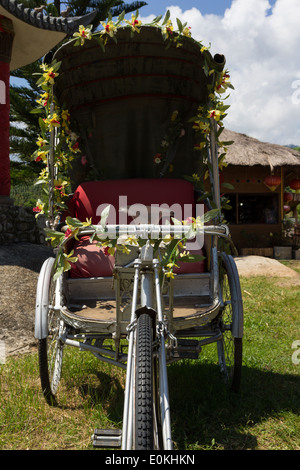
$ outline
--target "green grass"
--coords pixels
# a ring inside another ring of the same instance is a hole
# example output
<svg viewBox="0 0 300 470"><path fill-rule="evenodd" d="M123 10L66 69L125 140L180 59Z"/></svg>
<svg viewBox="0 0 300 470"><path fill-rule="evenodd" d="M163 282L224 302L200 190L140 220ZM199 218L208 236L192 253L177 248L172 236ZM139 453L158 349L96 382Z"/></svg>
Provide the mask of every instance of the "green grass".
<svg viewBox="0 0 300 470"><path fill-rule="evenodd" d="M172 435L176 448L182 450L262 450L266 449L285 450L300 450L300 365L292 362L293 342L300 339L300 324L299 315L300 293L299 286L282 286L275 279L257 278L241 279L245 316L244 355L241 391L235 395L228 391L220 378L216 361L216 345L205 346L199 360L178 362L168 367L168 373L171 403ZM37 353L33 353L8 360L6 364L0 365L0 449L58 449L69 450L92 449L90 437L96 427L122 427L122 421L125 372L108 364L101 363L92 355L66 348L62 379L58 398L59 406L49 408L42 395L39 382Z"/></svg>
<svg viewBox="0 0 300 470"><path fill-rule="evenodd" d="M14 201L14 205L18 206L27 207L35 207L37 200L44 197L43 189L41 185L36 185L32 182L33 183L21 183L14 185L12 185L11 189L10 196Z"/></svg>
<svg viewBox="0 0 300 470"><path fill-rule="evenodd" d="M300 260L284 260L280 261L282 264L290 268L295 270L296 272L300 273Z"/></svg>

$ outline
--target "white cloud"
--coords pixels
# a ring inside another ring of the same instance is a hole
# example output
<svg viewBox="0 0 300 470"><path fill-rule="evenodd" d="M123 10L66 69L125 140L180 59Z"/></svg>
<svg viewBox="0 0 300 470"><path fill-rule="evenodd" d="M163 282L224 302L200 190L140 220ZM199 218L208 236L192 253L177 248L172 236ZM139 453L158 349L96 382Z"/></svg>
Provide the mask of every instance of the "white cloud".
<svg viewBox="0 0 300 470"><path fill-rule="evenodd" d="M226 10L223 16L211 15L204 15L196 8L184 11L178 6L169 7L173 21L177 17L188 23L191 28L193 37L198 40L202 40L205 45L211 44L211 54L222 53L226 56L227 64L235 90L231 94L230 102L231 106L225 123L227 127L238 132L243 132L262 140L282 144L300 144L300 100L293 100L293 85L300 77L300 0L277 0L272 9L268 0L233 0L231 7Z"/></svg>

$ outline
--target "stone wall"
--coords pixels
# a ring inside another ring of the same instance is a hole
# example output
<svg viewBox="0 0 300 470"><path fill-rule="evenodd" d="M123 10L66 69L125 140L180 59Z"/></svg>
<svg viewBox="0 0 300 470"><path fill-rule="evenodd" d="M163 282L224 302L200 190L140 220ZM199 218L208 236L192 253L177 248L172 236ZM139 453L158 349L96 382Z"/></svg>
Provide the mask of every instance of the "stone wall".
<svg viewBox="0 0 300 470"><path fill-rule="evenodd" d="M45 220L43 216L36 218L31 208L16 206L9 204L0 204L0 244L3 244L19 242L27 242L41 244L45 244L45 236L44 232Z"/></svg>

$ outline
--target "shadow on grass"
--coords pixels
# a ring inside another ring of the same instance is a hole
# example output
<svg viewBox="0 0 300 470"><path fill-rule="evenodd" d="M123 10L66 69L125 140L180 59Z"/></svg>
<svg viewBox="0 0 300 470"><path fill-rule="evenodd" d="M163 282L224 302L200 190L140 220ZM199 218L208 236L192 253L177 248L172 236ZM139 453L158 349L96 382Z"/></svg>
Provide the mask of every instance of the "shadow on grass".
<svg viewBox="0 0 300 470"><path fill-rule="evenodd" d="M124 389L117 377L104 372L96 371L94 372L99 382L96 384L84 384L80 386L80 391L82 395L86 397L88 396L91 402L94 407L99 407L104 410L108 420L116 424L122 422L123 412Z"/></svg>
<svg viewBox="0 0 300 470"><path fill-rule="evenodd" d="M287 411L296 415L300 413L300 377L292 375L283 375L267 371L244 367L242 374L242 381L239 393L234 393L228 390L220 376L218 366L189 361L176 363L168 367L169 392L170 396L172 431L172 436L176 449L200 449L217 447L232 450L257 449L257 438L251 432L252 427L272 416L276 417L279 413ZM99 383L93 385L81 386L81 392L85 397L89 396L93 406L98 406L105 409L107 418L117 426L122 422L124 390L117 377L111 377L109 374L97 371L96 375ZM213 439L216 444L212 444Z"/></svg>
<svg viewBox="0 0 300 470"><path fill-rule="evenodd" d="M243 368L241 385L239 393L234 393L228 390L220 377L218 367L210 364L184 363L178 363L169 368L169 383L173 430L173 438L178 449L202 447L211 447L213 438L223 449L257 449L257 439L251 432L251 428L265 419L277 415L281 412L288 411L297 415L300 411L300 377L292 375L283 375L271 372L245 367Z"/></svg>

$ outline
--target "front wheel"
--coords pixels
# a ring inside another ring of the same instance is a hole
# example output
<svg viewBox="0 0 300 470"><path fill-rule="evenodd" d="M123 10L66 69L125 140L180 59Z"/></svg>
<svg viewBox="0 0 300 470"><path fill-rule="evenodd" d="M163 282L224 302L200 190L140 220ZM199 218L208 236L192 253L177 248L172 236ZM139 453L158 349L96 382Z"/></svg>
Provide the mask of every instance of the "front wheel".
<svg viewBox="0 0 300 470"><path fill-rule="evenodd" d="M153 394L153 329L151 317L147 314L143 314L138 317L136 336L136 378L135 401L135 450L153 450L154 440L153 423L154 425Z"/></svg>
<svg viewBox="0 0 300 470"><path fill-rule="evenodd" d="M230 256L222 253L220 257L219 272L220 288L221 312L218 318L218 325L222 334L222 338L217 344L218 356L220 368L225 380L232 390L237 392L240 386L242 366L242 341L243 319L243 308L241 291L238 273L234 259Z"/></svg>

